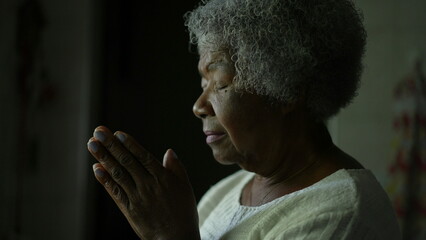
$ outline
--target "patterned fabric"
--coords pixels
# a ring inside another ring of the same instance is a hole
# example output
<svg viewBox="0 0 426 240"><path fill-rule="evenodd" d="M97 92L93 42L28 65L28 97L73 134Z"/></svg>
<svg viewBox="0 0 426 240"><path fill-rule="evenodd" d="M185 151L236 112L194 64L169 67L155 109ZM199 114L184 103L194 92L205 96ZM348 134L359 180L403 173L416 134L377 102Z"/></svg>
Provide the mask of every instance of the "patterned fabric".
<svg viewBox="0 0 426 240"><path fill-rule="evenodd" d="M415 239L422 240L426 239L426 89L425 78L421 70L421 65L418 61L414 70L395 87L394 95L395 105L395 113L393 125L395 133L395 138L392 145L395 152L395 158L389 169L390 179L390 183L386 189L392 201L402 228L404 239Z"/></svg>

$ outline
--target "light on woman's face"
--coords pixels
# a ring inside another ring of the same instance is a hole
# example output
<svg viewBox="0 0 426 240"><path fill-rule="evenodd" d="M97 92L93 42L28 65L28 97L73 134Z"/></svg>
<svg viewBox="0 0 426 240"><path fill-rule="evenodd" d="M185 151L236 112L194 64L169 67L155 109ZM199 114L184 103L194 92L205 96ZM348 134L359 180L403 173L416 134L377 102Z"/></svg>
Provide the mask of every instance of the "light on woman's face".
<svg viewBox="0 0 426 240"><path fill-rule="evenodd" d="M241 90L237 90L234 83L235 71L234 64L231 60L230 55L226 52L207 51L201 51L198 67L201 77L201 82L202 92L193 107L193 113L203 121L203 130L206 135L206 142L211 148L214 156L216 160L223 164L231 164L236 163L245 168L250 168L252 159L258 159L262 152L267 151L273 144L268 141L276 135L281 115L279 109L270 105L264 98Z"/></svg>

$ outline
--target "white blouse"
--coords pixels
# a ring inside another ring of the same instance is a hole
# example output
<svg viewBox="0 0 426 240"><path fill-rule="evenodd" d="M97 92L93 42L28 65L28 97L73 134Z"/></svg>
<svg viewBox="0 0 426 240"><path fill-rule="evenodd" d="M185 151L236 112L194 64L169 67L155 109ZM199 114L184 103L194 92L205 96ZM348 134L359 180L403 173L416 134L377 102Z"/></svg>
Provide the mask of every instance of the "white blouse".
<svg viewBox="0 0 426 240"><path fill-rule="evenodd" d="M355 170L349 170L341 169L307 188L285 195L263 205L254 207L240 205L240 197L244 186L254 177L253 173L241 170L222 180L211 188L203 197L198 205L201 237L204 240L214 240L218 239L243 240L259 239L263 240L274 239L313 239L317 240L324 239L382 239L386 240L401 239L401 235L397 221L387 195L372 173L368 170L363 169Z"/></svg>

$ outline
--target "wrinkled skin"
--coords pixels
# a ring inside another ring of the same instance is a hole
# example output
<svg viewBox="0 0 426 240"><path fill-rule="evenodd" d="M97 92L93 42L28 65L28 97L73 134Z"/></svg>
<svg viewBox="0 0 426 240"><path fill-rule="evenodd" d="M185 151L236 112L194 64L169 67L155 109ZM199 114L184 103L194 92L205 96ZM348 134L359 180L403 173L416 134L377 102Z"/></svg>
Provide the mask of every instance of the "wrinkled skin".
<svg viewBox="0 0 426 240"><path fill-rule="evenodd" d="M137 235L143 240L168 239L200 239L198 227L198 217L195 198L184 167L172 150L168 150L164 156L163 165L133 139L130 135L119 131L113 134L105 127L101 126L95 129L94 136L88 141L88 148L91 153L99 162L92 166L97 179L105 188L108 193L113 199L130 224Z"/></svg>
<svg viewBox="0 0 426 240"><path fill-rule="evenodd" d="M201 78L202 92L193 107L193 112L203 122L203 130L207 136L206 140L216 160L222 164L237 164L243 169L256 173L256 177L249 182L244 188L240 199L241 204L249 206L258 206L284 195L288 194L307 187L342 168L363 168L359 163L336 147L332 142L324 123L318 122L310 116L305 106L305 99L301 95L297 101L284 104L272 104L268 98L257 95L248 90L240 89L235 82L235 63L226 49L222 50L211 49L207 46L198 45L200 57L198 68Z"/></svg>
<svg viewBox="0 0 426 240"><path fill-rule="evenodd" d="M230 56L226 51L209 51L209 49L200 49L200 60L198 66L201 77L202 92L193 107L194 114L202 121L207 144L211 147L213 155L220 164L238 164L241 168L256 173L256 177L242 190L241 203L248 206L257 206L289 193L302 189L313 184L341 168L363 168L360 164L332 144L331 139L323 123L317 124L307 117L303 107L303 102L284 105L272 105L264 98L237 88L234 84L235 68ZM114 200L140 238L152 240L159 239L200 239L197 210L193 192L184 168L171 149L166 152L162 165L130 136L122 132L117 132L113 135L106 127L98 127L88 144L89 150L99 162L93 166L95 176Z"/></svg>

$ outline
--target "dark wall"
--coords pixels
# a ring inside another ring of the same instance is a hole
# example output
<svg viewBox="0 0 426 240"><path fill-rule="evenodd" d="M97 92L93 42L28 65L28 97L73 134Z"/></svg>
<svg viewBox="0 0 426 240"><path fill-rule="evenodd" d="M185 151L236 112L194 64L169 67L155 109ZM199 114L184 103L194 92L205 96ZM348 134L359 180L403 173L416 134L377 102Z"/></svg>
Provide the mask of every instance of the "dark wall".
<svg viewBox="0 0 426 240"><path fill-rule="evenodd" d="M100 91L101 99L101 113L99 124L106 125L114 131L122 130L131 134L160 159L168 148L173 148L186 167L191 179L197 200L202 196L209 187L220 179L237 169L235 166L221 166L212 158L210 149L205 143L205 137L202 131L201 121L192 114L192 106L201 91L197 67L198 55L189 52L188 34L184 26L183 14L194 7L198 1L126 1L110 0L105 2L103 17L104 21L104 41L100 42L103 46L102 60L103 64L102 71L103 78ZM97 228L94 235L98 239L136 239L124 218L104 190L99 187L97 199Z"/></svg>

